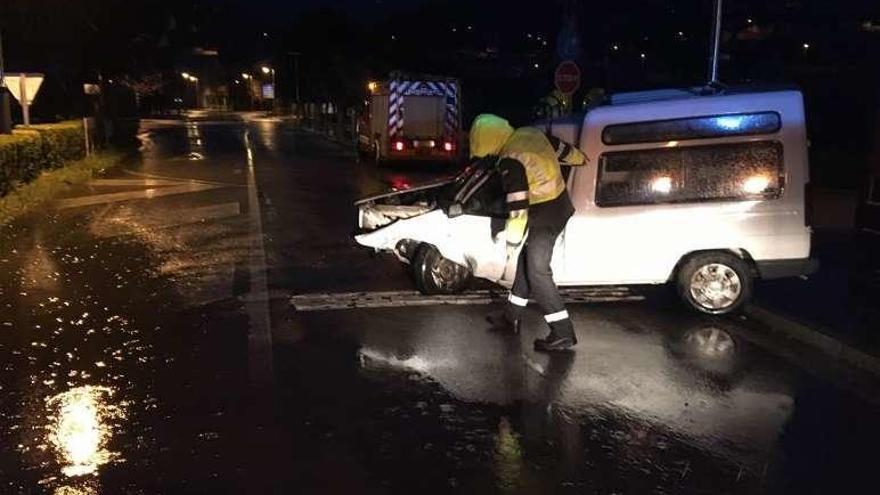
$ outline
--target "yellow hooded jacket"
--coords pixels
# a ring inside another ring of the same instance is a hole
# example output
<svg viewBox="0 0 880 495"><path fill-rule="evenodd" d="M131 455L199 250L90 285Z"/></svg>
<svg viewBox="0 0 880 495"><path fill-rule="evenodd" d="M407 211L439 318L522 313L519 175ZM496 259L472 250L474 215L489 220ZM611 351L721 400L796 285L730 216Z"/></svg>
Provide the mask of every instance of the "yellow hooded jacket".
<svg viewBox="0 0 880 495"><path fill-rule="evenodd" d="M528 221L528 206L549 202L559 197L565 190L565 182L559 165L581 165L587 162L586 156L576 148L533 127L526 127L514 130L507 121L497 116L485 114L476 118L470 132L471 157L497 156L502 167L509 214L505 229L508 243L517 244L523 241Z"/></svg>

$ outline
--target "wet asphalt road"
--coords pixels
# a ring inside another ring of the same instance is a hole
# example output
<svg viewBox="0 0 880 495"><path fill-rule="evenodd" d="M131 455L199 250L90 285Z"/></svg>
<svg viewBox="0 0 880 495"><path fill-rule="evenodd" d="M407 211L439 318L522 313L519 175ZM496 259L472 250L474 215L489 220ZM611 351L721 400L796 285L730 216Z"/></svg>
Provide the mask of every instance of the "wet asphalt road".
<svg viewBox="0 0 880 495"><path fill-rule="evenodd" d="M531 316L521 337L486 332L485 306L435 306L295 312L288 302L291 294L412 290L404 269L395 261L360 250L349 238L355 224L352 199L451 172L442 168L401 167L380 169L357 162L338 146L283 122L145 122L140 136L143 146L127 163L0 232L0 493L106 494L133 493L869 493L875 491L873 470L880 431L876 382L742 318L712 319L685 313L661 291L652 291L646 302L571 306L581 345L575 353L547 357L531 351L531 340L542 331L538 315Z"/></svg>

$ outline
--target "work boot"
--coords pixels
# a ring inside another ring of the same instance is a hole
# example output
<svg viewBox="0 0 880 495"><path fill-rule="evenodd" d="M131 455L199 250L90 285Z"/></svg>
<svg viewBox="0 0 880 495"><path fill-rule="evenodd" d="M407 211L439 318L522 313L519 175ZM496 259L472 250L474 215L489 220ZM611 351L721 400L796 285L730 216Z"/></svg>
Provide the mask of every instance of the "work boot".
<svg viewBox="0 0 880 495"><path fill-rule="evenodd" d="M491 325L490 330L514 334L519 334L521 323L521 319L515 316L510 314L510 312L505 310L505 311L494 313L486 316L487 322Z"/></svg>
<svg viewBox="0 0 880 495"><path fill-rule="evenodd" d="M542 339L538 339L534 341L534 350L542 352L550 352L567 350L573 347L577 344L577 339L570 318L566 318L556 322L550 323L550 332L548 336Z"/></svg>

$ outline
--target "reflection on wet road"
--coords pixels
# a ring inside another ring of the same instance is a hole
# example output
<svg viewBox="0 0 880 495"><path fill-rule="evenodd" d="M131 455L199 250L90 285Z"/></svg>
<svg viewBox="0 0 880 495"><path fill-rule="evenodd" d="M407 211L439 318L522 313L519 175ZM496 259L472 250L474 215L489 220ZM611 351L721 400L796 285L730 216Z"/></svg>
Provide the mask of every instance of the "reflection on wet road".
<svg viewBox="0 0 880 495"><path fill-rule="evenodd" d="M112 402L114 390L107 387L83 386L74 388L45 400L49 411L48 440L54 449L63 474L69 477L74 477L95 474L100 466L106 464L118 455L107 450L112 433L109 422L125 419L123 410Z"/></svg>
<svg viewBox="0 0 880 495"><path fill-rule="evenodd" d="M530 315L521 336L488 332L483 321L490 298L480 291L464 305L442 306L415 300L409 279L396 261L372 255L352 244L353 200L389 187L402 187L452 171L418 165L383 168L357 163L341 148L280 121L145 123L138 154L117 171L65 194L56 204L0 230L0 492L71 494L150 493L817 493L854 491L871 478L874 446L880 437L877 407L820 356L792 357L793 352L741 319L711 319L684 313L660 294L648 294L647 301L625 304L596 297L571 309L581 343L576 352L551 356L533 353L530 341L544 330L538 315ZM271 342L272 380L256 380L254 360L262 361L256 341Z"/></svg>

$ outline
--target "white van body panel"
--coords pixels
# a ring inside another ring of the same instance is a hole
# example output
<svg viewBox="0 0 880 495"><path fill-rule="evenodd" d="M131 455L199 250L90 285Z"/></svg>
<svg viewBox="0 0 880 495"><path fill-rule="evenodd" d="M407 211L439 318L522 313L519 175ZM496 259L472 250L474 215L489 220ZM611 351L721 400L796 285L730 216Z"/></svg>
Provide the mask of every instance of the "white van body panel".
<svg viewBox="0 0 880 495"><path fill-rule="evenodd" d="M575 169L569 178L569 189L576 212L567 225L564 241L564 267L556 272L561 285L664 283L668 281L679 261L690 252L706 250L728 250L758 260L797 259L809 257L811 232L804 222L804 189L808 178L802 95L795 91L776 92L677 99L606 106L594 109L586 115L578 144L590 159L590 164ZM784 191L780 199L753 201L734 201L606 207L596 206L595 198L599 157L605 152L765 140L769 138L782 142L785 177ZM692 117L774 111L781 115L782 127L775 135L731 137L675 142L608 146L602 142L603 129L608 125Z"/></svg>
<svg viewBox="0 0 880 495"><path fill-rule="evenodd" d="M695 251L727 251L759 263L763 261L808 259L810 254L810 230L805 221L805 187L808 181L808 162L803 102L800 92L791 90L722 95L698 96L688 92L640 93L618 96L612 105L598 107L587 113L579 130L576 121L570 119L538 125L567 141L576 141L590 161L587 165L573 168L568 178L568 189L576 211L557 242L552 262L554 277L559 285L663 284L669 281L681 260ZM768 141L783 143L784 186L780 198L764 200L735 200L601 207L595 201L600 157L606 152ZM382 250L394 250L398 242L406 239L433 244L448 260L470 267L474 275L510 287L516 267L517 252L508 259L504 242L496 243L492 236L492 218L465 214L451 219L440 209L415 217L398 220L377 230L356 237L357 243ZM603 129L609 125L770 111L781 116L781 129L774 134L607 146L602 140Z"/></svg>

